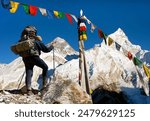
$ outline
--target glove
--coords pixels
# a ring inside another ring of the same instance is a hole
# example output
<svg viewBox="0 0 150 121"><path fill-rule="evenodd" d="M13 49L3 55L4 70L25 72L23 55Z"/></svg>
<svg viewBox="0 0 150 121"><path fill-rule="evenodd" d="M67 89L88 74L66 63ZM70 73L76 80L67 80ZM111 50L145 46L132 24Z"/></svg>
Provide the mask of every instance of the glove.
<svg viewBox="0 0 150 121"><path fill-rule="evenodd" d="M40 36L34 36L34 39L40 41L42 41L42 37Z"/></svg>

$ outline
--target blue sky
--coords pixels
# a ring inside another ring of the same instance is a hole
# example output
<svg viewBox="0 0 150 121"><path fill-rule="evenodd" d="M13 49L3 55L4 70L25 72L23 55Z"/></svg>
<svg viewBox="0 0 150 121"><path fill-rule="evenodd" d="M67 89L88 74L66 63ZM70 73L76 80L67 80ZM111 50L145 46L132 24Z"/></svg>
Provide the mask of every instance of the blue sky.
<svg viewBox="0 0 150 121"><path fill-rule="evenodd" d="M79 16L80 9L82 9L85 15L106 34L108 35L114 32L120 27L126 34L131 42L134 44L140 45L144 50L150 50L149 47L150 43L149 39L150 31L150 13L149 15L150 7L150 0L12 0L14 1L48 9L49 10L57 10L61 12L70 13ZM78 50L78 45L77 26L75 20L73 25L70 24L67 19L60 19L54 18L50 19L47 17L42 16L40 12L35 16L27 15L24 11L22 6L20 6L15 14L11 14L8 10L4 9L0 4L0 59L0 63L9 63L18 57L9 49L11 45L17 42L24 27L28 25L35 25L38 30L38 35L41 35L45 44L50 42L58 36L64 39L76 50ZM88 29L88 39L85 43L85 49L92 48L94 45L102 42L102 39L99 39L98 35L97 30L92 33L90 31L90 27L91 26L87 25Z"/></svg>

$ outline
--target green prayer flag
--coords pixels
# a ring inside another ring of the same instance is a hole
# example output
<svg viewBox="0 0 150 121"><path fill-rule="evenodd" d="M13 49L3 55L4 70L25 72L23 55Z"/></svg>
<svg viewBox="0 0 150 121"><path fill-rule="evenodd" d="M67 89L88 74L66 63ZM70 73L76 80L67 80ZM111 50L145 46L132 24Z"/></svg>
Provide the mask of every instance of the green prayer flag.
<svg viewBox="0 0 150 121"><path fill-rule="evenodd" d="M59 12L58 15L59 18L64 18L65 16L66 15L62 12Z"/></svg>
<svg viewBox="0 0 150 121"><path fill-rule="evenodd" d="M30 14L29 11L29 6L26 4L22 4L23 7L26 14Z"/></svg>
<svg viewBox="0 0 150 121"><path fill-rule="evenodd" d="M142 60L141 62L138 58L134 57L133 61L135 65L139 66L142 65Z"/></svg>
<svg viewBox="0 0 150 121"><path fill-rule="evenodd" d="M86 31L83 31L80 33L85 34L86 34Z"/></svg>

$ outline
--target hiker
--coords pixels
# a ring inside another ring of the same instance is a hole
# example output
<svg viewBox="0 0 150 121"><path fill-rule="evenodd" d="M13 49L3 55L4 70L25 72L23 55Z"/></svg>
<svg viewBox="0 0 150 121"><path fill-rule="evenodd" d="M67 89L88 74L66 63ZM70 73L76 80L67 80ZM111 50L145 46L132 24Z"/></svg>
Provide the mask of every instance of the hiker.
<svg viewBox="0 0 150 121"><path fill-rule="evenodd" d="M42 42L42 38L39 36L37 36L37 29L33 26L26 26L21 35L21 40L20 38L19 42L24 41L28 39L32 39L35 43L34 47L29 50L24 52L20 54L22 57L23 62L24 62L26 74L25 81L27 92L28 95L32 94L31 81L33 73L33 68L35 65L41 68L42 68L42 80L43 85L42 89L46 87L48 79L47 75L48 67L46 63L40 58L41 51L46 52L46 53L51 51L54 47L53 46L53 42L52 44L49 48L45 46Z"/></svg>

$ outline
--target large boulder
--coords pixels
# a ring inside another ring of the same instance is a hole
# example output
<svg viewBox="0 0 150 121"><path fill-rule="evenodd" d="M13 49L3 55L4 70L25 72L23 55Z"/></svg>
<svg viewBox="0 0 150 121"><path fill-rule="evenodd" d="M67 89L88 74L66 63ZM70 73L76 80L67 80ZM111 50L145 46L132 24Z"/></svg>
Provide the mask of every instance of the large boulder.
<svg viewBox="0 0 150 121"><path fill-rule="evenodd" d="M91 98L79 85L77 82L74 82L70 80L64 80L66 79L59 77L61 76L57 76L57 78L50 83L50 84L44 92L43 90L43 99L46 103L50 103L50 104L54 103L63 104L88 104L92 103Z"/></svg>

